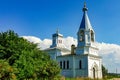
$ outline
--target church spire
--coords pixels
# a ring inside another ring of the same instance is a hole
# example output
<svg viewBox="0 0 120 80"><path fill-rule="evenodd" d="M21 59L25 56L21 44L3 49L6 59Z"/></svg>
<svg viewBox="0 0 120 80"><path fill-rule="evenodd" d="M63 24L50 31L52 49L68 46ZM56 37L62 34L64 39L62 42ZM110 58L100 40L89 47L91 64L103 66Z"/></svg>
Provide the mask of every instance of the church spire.
<svg viewBox="0 0 120 80"><path fill-rule="evenodd" d="M92 28L89 18L87 14L88 8L86 7L86 3L84 3L84 6L82 10L83 10L83 15L82 19L79 30L82 28L83 29L87 30L88 29L92 29Z"/></svg>
<svg viewBox="0 0 120 80"><path fill-rule="evenodd" d="M91 44L91 42L94 42L95 40L95 34L90 22L89 18L87 13L88 9L86 6L86 3L84 3L84 6L82 10L83 10L83 15L81 23L77 34L78 36L78 47L83 46L87 46Z"/></svg>
<svg viewBox="0 0 120 80"><path fill-rule="evenodd" d="M84 3L84 6L82 10L83 10L83 15L81 23L77 34L78 38L78 42L76 50L77 55L78 54L88 54L88 53L92 54L91 51L91 49L89 48L94 47L93 45L95 41L95 33L92 27L89 19L87 14L88 8L86 7L86 3Z"/></svg>

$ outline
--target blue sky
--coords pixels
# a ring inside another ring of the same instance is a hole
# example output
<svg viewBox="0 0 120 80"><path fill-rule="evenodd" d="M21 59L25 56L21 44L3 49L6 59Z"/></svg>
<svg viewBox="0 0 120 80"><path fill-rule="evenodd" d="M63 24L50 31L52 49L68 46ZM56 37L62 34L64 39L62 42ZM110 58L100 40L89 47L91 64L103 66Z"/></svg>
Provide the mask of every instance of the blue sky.
<svg viewBox="0 0 120 80"><path fill-rule="evenodd" d="M11 29L18 33L18 34L22 36L25 35L31 35L39 37L42 39L47 38L51 38L51 34L53 34L56 30L58 27L60 31L65 37L68 36L72 36L76 38L77 37L76 34L80 24L82 16L82 12L81 10L83 6L84 0L4 0L0 0L0 31L5 31L9 29ZM104 42L120 44L119 42L120 40L119 34L120 32L120 4L119 6L120 0L96 0L86 0L88 9L89 9L88 14L92 25L96 33L96 40L100 42Z"/></svg>
<svg viewBox="0 0 120 80"><path fill-rule="evenodd" d="M83 13L82 10L84 2L85 1L86 1L88 9L88 15L94 30L95 30L96 36L96 41L98 42L102 42L106 43L101 45L106 47L101 51L105 51L102 53L105 53L103 59L106 63L110 62L107 65L108 69L112 70L112 72L114 72L117 66L118 68L120 67L119 61L120 41L120 35L119 37L120 29L120 0L0 0L0 31L5 31L10 29L13 30L21 36L34 36L38 37L43 40L44 39L49 38L47 39L51 39L51 35L56 32L57 28L59 28L60 32L60 33L64 35L64 37L73 36L71 37L77 38L77 32L79 28L79 24L80 25ZM115 65L113 62L113 58L117 61ZM106 61L110 59L112 59L111 61ZM112 54L112 56L107 54ZM113 45L113 44L117 44L118 45ZM112 67L108 66L111 65L112 65ZM106 44L107 43L111 43L110 44ZM120 69L119 69L119 73L120 73ZM114 69L113 67L114 64Z"/></svg>
<svg viewBox="0 0 120 80"><path fill-rule="evenodd" d="M53 34L56 30L58 27L60 31L60 33L64 34L64 37L71 36L75 37L76 39L77 35L76 34L79 27L81 21L82 15L83 14L81 9L83 8L83 4L85 0L0 0L0 31L5 31L9 29L11 29L18 33L21 36L25 35L29 35L36 36L42 39L47 38L51 38L51 34ZM96 33L96 40L99 42L104 42L111 43L120 44L120 38L119 34L120 30L120 4L119 6L120 0L86 0L88 9L88 14L92 25Z"/></svg>

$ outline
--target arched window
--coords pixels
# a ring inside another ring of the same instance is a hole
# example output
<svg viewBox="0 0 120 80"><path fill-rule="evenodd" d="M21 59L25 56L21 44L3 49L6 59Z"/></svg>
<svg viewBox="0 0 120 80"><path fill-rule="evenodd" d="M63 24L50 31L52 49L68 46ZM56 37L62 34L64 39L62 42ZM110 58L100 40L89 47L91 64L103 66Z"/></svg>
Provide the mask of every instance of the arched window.
<svg viewBox="0 0 120 80"><path fill-rule="evenodd" d="M65 69L65 61L63 61L63 69Z"/></svg>
<svg viewBox="0 0 120 80"><path fill-rule="evenodd" d="M84 30L81 30L80 33L80 41L84 41Z"/></svg>
<svg viewBox="0 0 120 80"><path fill-rule="evenodd" d="M60 61L60 67L62 70L62 61Z"/></svg>
<svg viewBox="0 0 120 80"><path fill-rule="evenodd" d="M69 61L67 59L67 69L69 69Z"/></svg>
<svg viewBox="0 0 120 80"><path fill-rule="evenodd" d="M91 31L91 41L94 42L94 34L92 30Z"/></svg>
<svg viewBox="0 0 120 80"><path fill-rule="evenodd" d="M82 69L82 61L80 59L79 64L79 69Z"/></svg>

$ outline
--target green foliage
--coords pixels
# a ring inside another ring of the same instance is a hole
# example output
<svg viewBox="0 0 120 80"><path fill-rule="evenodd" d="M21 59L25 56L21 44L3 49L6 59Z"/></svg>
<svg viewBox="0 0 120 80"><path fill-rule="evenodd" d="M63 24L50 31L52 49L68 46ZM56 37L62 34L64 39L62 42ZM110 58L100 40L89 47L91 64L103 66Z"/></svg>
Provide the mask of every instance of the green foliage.
<svg viewBox="0 0 120 80"><path fill-rule="evenodd" d="M30 43L30 42L20 37L13 31L9 30L10 31L0 33L0 59L5 60L10 64L7 65L11 66L11 67L16 69L17 70L13 73L15 73L16 77L18 80L28 79L41 80L39 79L46 80L44 79L48 80L52 80L56 78L60 72L60 69L58 65L55 61L51 60L49 55L46 53L42 51L41 51L37 48L37 44Z"/></svg>
<svg viewBox="0 0 120 80"><path fill-rule="evenodd" d="M116 78L120 78L120 74L114 73L108 73L107 78L109 79Z"/></svg>
<svg viewBox="0 0 120 80"><path fill-rule="evenodd" d="M103 78L106 78L108 73L108 71L102 64L102 72Z"/></svg>
<svg viewBox="0 0 120 80"><path fill-rule="evenodd" d="M15 69L11 66L10 67L9 63L4 60L0 60L0 80L7 80L11 79L12 80L16 80L16 77L14 73Z"/></svg>

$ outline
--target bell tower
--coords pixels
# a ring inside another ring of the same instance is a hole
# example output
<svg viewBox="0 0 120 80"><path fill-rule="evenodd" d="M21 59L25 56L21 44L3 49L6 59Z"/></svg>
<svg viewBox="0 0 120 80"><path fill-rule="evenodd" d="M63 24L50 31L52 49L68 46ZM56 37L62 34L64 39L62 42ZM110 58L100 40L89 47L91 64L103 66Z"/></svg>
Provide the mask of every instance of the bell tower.
<svg viewBox="0 0 120 80"><path fill-rule="evenodd" d="M92 48L94 47L93 45L95 42L95 33L91 25L89 18L87 14L88 8L86 7L86 3L84 3L84 6L82 10L83 11L83 15L81 23L79 29L77 33L77 40L78 42L76 52L78 54L91 54L91 49L92 49L93 52L93 49ZM98 52L97 51L97 48L95 47L94 50L94 51Z"/></svg>

